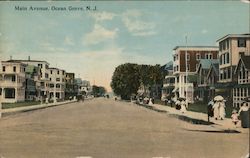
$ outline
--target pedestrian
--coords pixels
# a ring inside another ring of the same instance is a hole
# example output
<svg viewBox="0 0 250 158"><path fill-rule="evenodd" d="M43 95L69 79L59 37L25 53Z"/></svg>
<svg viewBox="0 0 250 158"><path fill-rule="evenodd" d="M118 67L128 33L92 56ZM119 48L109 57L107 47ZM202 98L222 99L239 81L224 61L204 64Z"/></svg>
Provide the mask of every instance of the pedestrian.
<svg viewBox="0 0 250 158"><path fill-rule="evenodd" d="M175 103L177 111L178 110L180 110L181 108L180 102L181 103L178 99Z"/></svg>
<svg viewBox="0 0 250 158"><path fill-rule="evenodd" d="M184 113L188 110L186 108L186 104L185 100L182 100L180 103L181 109L179 110L183 113Z"/></svg>
<svg viewBox="0 0 250 158"><path fill-rule="evenodd" d="M152 102L152 98L150 98L148 104L149 105L153 105L155 103Z"/></svg>
<svg viewBox="0 0 250 158"><path fill-rule="evenodd" d="M209 119L211 116L212 118L214 114L213 113L213 109L214 101L213 100L214 99L210 100L207 107L208 121L209 122L210 121Z"/></svg>
<svg viewBox="0 0 250 158"><path fill-rule="evenodd" d="M225 103L227 101L224 100L220 102L219 103L219 119L224 120L225 118L226 113L225 112L225 106L226 108Z"/></svg>
<svg viewBox="0 0 250 158"><path fill-rule="evenodd" d="M236 109L235 108L232 112L231 118L234 125L236 126L239 120L238 118L238 114Z"/></svg>
<svg viewBox="0 0 250 158"><path fill-rule="evenodd" d="M216 121L219 117L219 101L215 101L215 102L212 107L213 109L214 117Z"/></svg>
<svg viewBox="0 0 250 158"><path fill-rule="evenodd" d="M239 117L240 115L241 125L243 128L248 128L250 127L249 114L249 108L247 104L247 102L243 102L241 107L240 108L239 112L238 113Z"/></svg>

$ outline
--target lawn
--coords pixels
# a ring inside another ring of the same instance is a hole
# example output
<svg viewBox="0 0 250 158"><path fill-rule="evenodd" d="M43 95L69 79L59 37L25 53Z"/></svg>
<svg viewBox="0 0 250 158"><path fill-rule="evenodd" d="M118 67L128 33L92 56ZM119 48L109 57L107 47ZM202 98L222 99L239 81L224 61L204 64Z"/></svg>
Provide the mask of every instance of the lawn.
<svg viewBox="0 0 250 158"><path fill-rule="evenodd" d="M26 101L24 102L10 103L2 103L2 109L6 109L20 107L28 106L37 105L41 103L38 101Z"/></svg>
<svg viewBox="0 0 250 158"><path fill-rule="evenodd" d="M188 109L186 110L190 111L199 112L207 114L207 104L200 102L196 102L198 103L189 104ZM227 106L225 110L226 110L226 118L231 118L231 114L233 109L235 108L231 106ZM170 106L170 104L165 105L165 103L164 102L160 100L156 100L155 103L158 104L164 105L166 106ZM239 110L238 108L237 111Z"/></svg>

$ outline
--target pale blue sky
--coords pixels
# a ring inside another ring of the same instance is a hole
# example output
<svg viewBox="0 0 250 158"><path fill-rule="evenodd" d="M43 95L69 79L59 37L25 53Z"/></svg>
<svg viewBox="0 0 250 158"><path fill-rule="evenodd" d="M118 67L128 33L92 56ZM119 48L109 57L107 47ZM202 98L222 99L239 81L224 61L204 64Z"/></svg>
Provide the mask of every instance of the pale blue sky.
<svg viewBox="0 0 250 158"><path fill-rule="evenodd" d="M104 85L110 91L109 85L114 68L122 63L129 62L149 64L164 64L172 60L172 49L178 45L185 45L185 35L188 34L188 45L216 45L216 40L228 34L249 33L249 4L238 1L181 1L177 2L171 1L139 1L131 2L120 1L116 2L112 1L99 2L101 1L69 2L64 1L58 2L43 2L0 2L0 60L7 60L11 54L14 59L26 59L30 55L31 59L42 60L47 60L53 68L56 66L70 72L75 72L77 77L79 76L99 85ZM35 7L48 6L67 7L71 6L80 7L91 6L91 7L97 6L97 11L15 11L15 6Z"/></svg>

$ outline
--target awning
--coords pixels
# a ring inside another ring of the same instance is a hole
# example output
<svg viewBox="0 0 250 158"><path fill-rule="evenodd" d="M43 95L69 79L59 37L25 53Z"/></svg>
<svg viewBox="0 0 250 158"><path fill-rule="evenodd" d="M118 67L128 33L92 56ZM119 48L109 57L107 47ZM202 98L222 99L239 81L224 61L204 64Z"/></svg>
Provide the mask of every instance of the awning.
<svg viewBox="0 0 250 158"><path fill-rule="evenodd" d="M179 92L179 88L177 87L175 87L172 92L175 93L175 92Z"/></svg>

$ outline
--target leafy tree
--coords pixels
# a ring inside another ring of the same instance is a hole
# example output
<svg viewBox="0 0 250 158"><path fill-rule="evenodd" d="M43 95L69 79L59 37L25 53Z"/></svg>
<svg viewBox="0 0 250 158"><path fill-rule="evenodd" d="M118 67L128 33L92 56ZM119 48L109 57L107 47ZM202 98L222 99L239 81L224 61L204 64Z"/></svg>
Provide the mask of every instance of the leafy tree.
<svg viewBox="0 0 250 158"><path fill-rule="evenodd" d="M139 78L140 80L139 73L139 68L137 64L126 63L126 64L119 65L115 70L112 77L111 86L113 90L116 95L120 95L122 99L129 99L132 94L137 94L138 89L140 85L140 83Z"/></svg>
<svg viewBox="0 0 250 158"><path fill-rule="evenodd" d="M104 87L100 86L93 85L92 87L92 91L93 95L97 97L102 96L106 93L106 89Z"/></svg>
<svg viewBox="0 0 250 158"><path fill-rule="evenodd" d="M123 64L118 66L113 74L112 79L111 86L115 94L120 95L122 99L129 99L132 94L137 94L137 92L140 86L142 86L144 90L145 90L148 88L153 90L156 95L158 95L158 90L156 85L161 85L164 77L162 72L161 69L160 65L154 65L156 66L148 65L140 65L128 63L127 64ZM144 95L147 92L145 91L144 91Z"/></svg>

